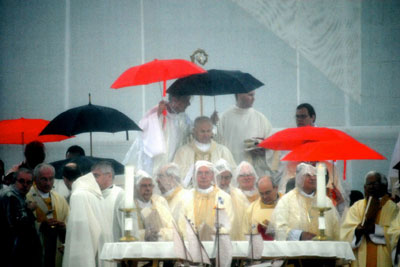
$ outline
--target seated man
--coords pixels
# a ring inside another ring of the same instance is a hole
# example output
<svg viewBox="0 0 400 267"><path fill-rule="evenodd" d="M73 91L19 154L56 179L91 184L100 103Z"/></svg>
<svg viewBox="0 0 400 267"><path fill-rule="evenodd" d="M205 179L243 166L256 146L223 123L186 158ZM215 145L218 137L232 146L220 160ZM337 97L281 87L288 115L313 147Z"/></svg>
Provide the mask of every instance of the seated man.
<svg viewBox="0 0 400 267"><path fill-rule="evenodd" d="M316 169L311 165L302 163L297 166L296 175L296 187L280 199L273 212L270 224L271 230L275 232L275 236L277 240L310 240L319 233L318 227L319 211L313 208L316 204ZM337 212L332 203L326 195L326 204L332 208L325 213L325 234L337 241L339 236L339 219Z"/></svg>
<svg viewBox="0 0 400 267"><path fill-rule="evenodd" d="M344 221L341 227L340 236L342 240L350 242L357 260L352 263L352 266L366 266L371 263L375 266L391 266L391 259L390 255L392 251L387 232L391 222L395 219L398 213L398 208L394 202L390 198L387 194L388 183L386 177L380 173L373 171L367 173L364 186L365 194L365 199L357 201L354 205L349 208ZM366 209L368 201L371 204Z"/></svg>
<svg viewBox="0 0 400 267"><path fill-rule="evenodd" d="M231 228L231 232L230 232L232 240L244 240L244 236L241 231L242 227L242 223L245 212L250 203L246 197L241 190L231 185L232 175L232 171L227 161L223 159L219 159L215 165L217 172L217 182L219 187L230 195L232 200L232 204L234 211L234 220Z"/></svg>
<svg viewBox="0 0 400 267"><path fill-rule="evenodd" d="M167 201L162 197L153 193L154 184L151 176L144 171L140 170L135 174L135 201L138 212L139 240L150 241L170 241L173 237L173 222L174 220L169 209Z"/></svg>
<svg viewBox="0 0 400 267"><path fill-rule="evenodd" d="M205 161L197 161L195 164L195 172L194 187L185 196L185 202L179 223L181 231L185 235L187 236L186 219L190 222L195 230L199 232L201 241L212 240L212 235L215 234L216 216L216 212L215 208L218 206L219 210L225 215L226 223L220 229L220 233L228 234L232 225L234 217L232 206L231 198L227 193L216 186L215 171L214 166L211 162Z"/></svg>
<svg viewBox="0 0 400 267"><path fill-rule="evenodd" d="M278 187L272 180L269 176L262 176L257 183L257 187L260 195L259 199L255 201L247 208L245 216L243 218L242 230L244 234L248 234L256 232L260 232L262 235L264 240L273 240L273 234L265 233L271 219L271 215L281 195L278 192Z"/></svg>
<svg viewBox="0 0 400 267"><path fill-rule="evenodd" d="M251 203L259 198L259 194L257 189L256 188L256 182L258 179L258 177L252 165L246 161L242 161L237 167L235 173L235 178L234 180L239 189L243 190L242 191L246 196L250 203Z"/></svg>
<svg viewBox="0 0 400 267"><path fill-rule="evenodd" d="M193 166L196 161L201 160L205 160L214 163L218 160L222 158L229 162L230 166L236 166L236 164L231 153L228 148L224 146L219 144L212 140L213 133L212 132L212 122L210 118L203 116L195 119L194 124L193 132L194 140L190 143L183 146L178 149L176 153L174 158L174 162L181 168L181 177L185 177ZM192 171L189 175L192 176Z"/></svg>
<svg viewBox="0 0 400 267"><path fill-rule="evenodd" d="M157 175L157 183L163 197L167 200L169 208L175 220L178 221L181 208L183 204L182 196L188 191L181 186L181 180L179 174L179 170L178 166L174 163L169 163L159 168Z"/></svg>

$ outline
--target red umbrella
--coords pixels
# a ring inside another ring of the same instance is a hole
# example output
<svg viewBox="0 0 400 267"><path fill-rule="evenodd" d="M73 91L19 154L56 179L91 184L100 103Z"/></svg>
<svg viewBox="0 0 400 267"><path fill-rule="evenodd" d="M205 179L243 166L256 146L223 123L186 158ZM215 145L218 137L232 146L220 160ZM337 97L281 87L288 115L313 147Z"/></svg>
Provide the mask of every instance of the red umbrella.
<svg viewBox="0 0 400 267"><path fill-rule="evenodd" d="M299 146L295 148L282 159L284 161L315 161L338 160L367 160L372 159L381 160L386 158L374 150L364 144L361 143L356 140L349 140L338 140L326 141L310 142Z"/></svg>
<svg viewBox="0 0 400 267"><path fill-rule="evenodd" d="M148 84L163 81L163 98L166 94L166 82L167 80L180 78L194 74L207 72L205 70L193 63L189 61L181 59L177 59L161 60L156 59L152 61L141 65L132 67L128 69L120 75L118 79L111 85L111 88L116 89L124 87Z"/></svg>
<svg viewBox="0 0 400 267"><path fill-rule="evenodd" d="M363 144L354 139L348 139L344 140L335 140L327 141L309 142L299 146L295 148L282 159L282 161L309 161L344 160L343 179L347 178L346 177L346 160L372 160L370 159L381 160L386 159L386 158L374 150Z"/></svg>
<svg viewBox="0 0 400 267"><path fill-rule="evenodd" d="M26 144L36 140L43 143L48 142L55 142L64 140L72 137L61 135L53 135L39 136L39 133L48 125L49 121L41 119L30 119L20 118L18 119L4 120L0 121L0 144Z"/></svg>
<svg viewBox="0 0 400 267"><path fill-rule="evenodd" d="M330 128L323 127L319 127L305 126L307 127L288 128L280 131L263 140L258 146L269 149L280 150L291 150L302 144L309 142L321 141L336 140L355 140L354 138L342 131Z"/></svg>

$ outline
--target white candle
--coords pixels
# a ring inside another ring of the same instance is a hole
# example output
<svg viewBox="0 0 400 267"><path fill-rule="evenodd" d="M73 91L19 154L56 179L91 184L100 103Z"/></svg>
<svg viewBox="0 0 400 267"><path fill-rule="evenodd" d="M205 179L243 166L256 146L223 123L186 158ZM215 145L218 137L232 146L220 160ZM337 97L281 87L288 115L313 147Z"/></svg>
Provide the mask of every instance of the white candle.
<svg viewBox="0 0 400 267"><path fill-rule="evenodd" d="M325 164L323 163L318 163L317 166L317 207L326 207L326 186L325 175L326 171Z"/></svg>
<svg viewBox="0 0 400 267"><path fill-rule="evenodd" d="M131 209L135 206L133 205L134 197L134 166L130 165L126 166L125 167L125 208L128 209L128 208Z"/></svg>
<svg viewBox="0 0 400 267"><path fill-rule="evenodd" d="M126 219L125 217L125 225L124 230L127 231L132 231L133 229L133 219L131 217L127 217Z"/></svg>
<svg viewBox="0 0 400 267"><path fill-rule="evenodd" d="M319 216L318 219L319 227L317 227L321 230L325 230L326 226L325 228L325 217L323 216Z"/></svg>

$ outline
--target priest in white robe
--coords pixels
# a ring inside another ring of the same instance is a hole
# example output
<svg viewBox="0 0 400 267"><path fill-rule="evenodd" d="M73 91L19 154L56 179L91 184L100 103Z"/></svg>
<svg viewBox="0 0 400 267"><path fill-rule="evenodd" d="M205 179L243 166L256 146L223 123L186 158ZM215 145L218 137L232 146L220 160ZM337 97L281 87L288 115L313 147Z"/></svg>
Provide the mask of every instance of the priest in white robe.
<svg viewBox="0 0 400 267"><path fill-rule="evenodd" d="M242 229L243 218L248 207L250 203L247 198L241 190L231 185L232 176L233 176L231 167L227 161L223 159L221 159L216 162L215 167L217 171L217 179L218 187L225 191L225 192L229 194L232 200L232 205L234 212L234 220L230 232L232 240L245 240L245 237L240 229Z"/></svg>
<svg viewBox="0 0 400 267"><path fill-rule="evenodd" d="M190 105L190 96L183 96L169 95L169 102L161 101L158 106L153 108L140 120L139 125L143 131L138 136L127 153L123 161L124 165L130 164L151 174L157 170L160 166L170 162L173 160L176 150L188 141L190 137L190 133L192 122L185 112L186 108ZM162 115L164 110L168 111L165 117Z"/></svg>
<svg viewBox="0 0 400 267"><path fill-rule="evenodd" d="M314 237L319 234L318 223L319 211L313 208L316 204L316 169L311 165L302 163L297 166L296 177L296 187L280 199L273 212L270 224L277 240L310 240ZM325 212L325 234L335 240L339 240L339 216L330 199L326 196L326 203L331 209Z"/></svg>
<svg viewBox="0 0 400 267"><path fill-rule="evenodd" d="M256 187L256 183L258 180L258 176L254 168L249 162L243 161L237 167L234 174L233 185L241 190L245 195L250 203L251 203L255 201L259 198L259 194L257 189Z"/></svg>
<svg viewBox="0 0 400 267"><path fill-rule="evenodd" d="M175 221L177 222L181 213L181 210L183 206L184 201L183 197L188 190L184 189L181 183L180 173L178 165L174 163L169 163L159 168L158 172L157 170L156 180L158 187L163 197L167 200L169 208Z"/></svg>
<svg viewBox="0 0 400 267"><path fill-rule="evenodd" d="M214 163L221 158L226 160L232 167L236 167L236 164L231 153L227 147L223 145L217 143L212 139L213 135L212 128L212 123L211 119L205 116L201 116L196 118L194 122L193 134L194 140L191 142L179 148L176 153L173 161L180 167L181 171L181 177L185 177L190 169L193 168L194 163L199 160L205 160Z"/></svg>
<svg viewBox="0 0 400 267"><path fill-rule="evenodd" d="M123 215L119 208L124 208L124 190L120 187L114 184L115 173L113 167L111 163L107 161L100 161L92 166L91 170L93 174L98 182L104 199L103 203L104 209L104 213L108 221L112 228L113 235L112 240L117 243L123 235L123 225L122 221Z"/></svg>
<svg viewBox="0 0 400 267"><path fill-rule="evenodd" d="M112 230L104 213L103 202L104 201L100 187L92 173L91 172L75 180L72 186L72 192L70 200L70 213L67 225L67 229L65 247L63 262L63 267L84 267L107 266L112 266L112 263L101 261L99 257L104 243L108 242L112 242Z"/></svg>
<svg viewBox="0 0 400 267"><path fill-rule="evenodd" d="M198 232L201 240L208 241L212 240L212 236L216 233L215 224L216 226L216 217L217 207L220 215L221 221L219 222L221 234L229 234L234 218L234 213L231 198L227 193L216 186L216 180L215 175L216 171L213 164L207 161L197 161L195 164L195 172L194 187L185 196L185 202L181 216L180 215L179 226L181 231L186 237L187 233L186 220L188 220L194 229L194 230Z"/></svg>
<svg viewBox="0 0 400 267"><path fill-rule="evenodd" d="M252 107L255 99L255 92L254 90L248 93L235 95L236 101L236 105L223 113L217 125L217 140L231 151L236 162L247 161L252 164L259 174L267 172L270 173L277 171L279 161L279 157L274 156L274 152L271 150L266 150L261 148L257 148L256 144L266 138L271 134L272 126L268 119L261 113Z"/></svg>
<svg viewBox="0 0 400 267"><path fill-rule="evenodd" d="M173 227L174 220L170 211L166 200L162 197L152 192L155 185L151 176L143 170L139 170L135 175L135 203L138 210L138 220L139 232L138 236L140 241L171 241L173 237Z"/></svg>

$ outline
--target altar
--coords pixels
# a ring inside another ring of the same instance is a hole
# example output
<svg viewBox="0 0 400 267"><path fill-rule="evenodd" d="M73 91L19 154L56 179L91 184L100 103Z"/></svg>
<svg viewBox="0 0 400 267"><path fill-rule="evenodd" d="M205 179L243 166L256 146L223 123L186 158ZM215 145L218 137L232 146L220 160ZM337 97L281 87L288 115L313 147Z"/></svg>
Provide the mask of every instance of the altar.
<svg viewBox="0 0 400 267"><path fill-rule="evenodd" d="M330 241L263 241L264 246L262 254L262 259L288 259L311 258L332 259L340 260L344 262L355 260L353 252L348 242ZM115 243L107 243L104 245L100 256L101 260L112 261L123 261L130 260L134 261L163 260L175 260L179 258L176 255L173 242L119 242ZM246 259L248 254L248 248L249 242L245 241L232 241L232 251L233 259ZM210 241L201 242L209 255L211 255L214 248L214 242Z"/></svg>

